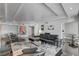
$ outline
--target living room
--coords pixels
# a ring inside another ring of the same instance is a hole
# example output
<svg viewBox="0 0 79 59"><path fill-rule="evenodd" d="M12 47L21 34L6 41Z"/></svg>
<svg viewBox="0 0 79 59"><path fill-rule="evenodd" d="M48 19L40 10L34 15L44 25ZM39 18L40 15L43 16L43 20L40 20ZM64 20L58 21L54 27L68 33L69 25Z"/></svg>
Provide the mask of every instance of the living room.
<svg viewBox="0 0 79 59"><path fill-rule="evenodd" d="M26 4L22 3L2 3L4 4L0 4L0 56L73 56L71 55L77 56L79 55L78 50L78 48L79 44L78 46L79 37L78 39L79 33L79 15L78 8L79 4L77 2L76 4L72 3L66 3L68 4L60 3L28 3L30 4L24 3ZM71 9L66 9L69 8ZM71 7L72 5L72 9ZM3 8L4 7L6 8Z"/></svg>

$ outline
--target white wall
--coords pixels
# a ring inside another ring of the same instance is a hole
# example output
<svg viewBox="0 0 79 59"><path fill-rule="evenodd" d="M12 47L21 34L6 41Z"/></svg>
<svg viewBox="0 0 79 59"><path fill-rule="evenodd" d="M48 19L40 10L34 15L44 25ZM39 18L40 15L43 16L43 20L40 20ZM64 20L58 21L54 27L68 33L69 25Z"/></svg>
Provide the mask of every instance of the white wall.
<svg viewBox="0 0 79 59"><path fill-rule="evenodd" d="M18 33L18 25L13 24L15 25L7 24L0 24L0 48L3 43L1 45L1 35L8 33L16 33L14 34Z"/></svg>
<svg viewBox="0 0 79 59"><path fill-rule="evenodd" d="M60 36L58 37L62 39L63 38L63 34L62 30L65 30L63 31L67 30L66 31L65 34L67 32L68 33L72 33L77 34L77 37L79 33L78 26L78 22L73 18L60 18L56 20L53 19L53 18L49 18L45 20L44 18L43 23L39 22L44 25L45 25L45 29L44 33L47 32L48 32L52 34L56 34ZM48 30L48 26L50 25L54 25L55 29L53 30ZM64 24L67 23L67 26L65 28ZM45 23L48 22L48 24Z"/></svg>
<svg viewBox="0 0 79 59"><path fill-rule="evenodd" d="M71 23L66 23L65 26L65 33L74 34L76 34L78 37L78 22L69 22Z"/></svg>
<svg viewBox="0 0 79 59"><path fill-rule="evenodd" d="M65 22L67 22L67 19L60 19L55 21L53 21L53 19L51 21L48 21L48 24L46 24L46 22L44 22L40 24L44 24L45 27L44 27L44 33L46 32L46 33L51 33L52 34L58 35L60 39L61 38L61 30L63 29L61 28L61 24L65 23ZM49 25L53 25L54 26L54 30L48 30L48 27ZM49 19L50 20L50 19Z"/></svg>
<svg viewBox="0 0 79 59"><path fill-rule="evenodd" d="M52 19L51 18L48 18L48 20L47 19L46 20L40 21L39 22L33 22L32 20L31 22L28 23L25 23L26 26L26 34L29 35L31 33L29 28L29 26L34 26L36 28L34 29L34 33L35 35L39 35L39 32L41 28L41 25L44 25L45 27L43 33L47 32L53 34L59 35L59 38L63 38L62 29L65 30L64 25L65 23L71 23L71 22L74 22L74 20L69 18L61 18L61 19L53 20L53 18ZM73 28L72 29L74 29L72 30L72 33L74 32L75 33L77 34L78 33L77 23L73 23L72 26L68 25L68 27L66 28L67 29L69 26L70 30L69 31L71 31L71 27L73 26ZM48 30L48 27L49 25L54 25L54 30ZM48 22L48 24L45 23ZM51 19L51 20L50 19ZM50 21L49 20L50 20Z"/></svg>
<svg viewBox="0 0 79 59"><path fill-rule="evenodd" d="M26 35L30 36L29 35L31 34L30 27L30 26L34 26L34 35L38 35L39 33L39 28L38 23L32 22L27 23L25 24L26 28Z"/></svg>
<svg viewBox="0 0 79 59"><path fill-rule="evenodd" d="M18 33L18 26L16 25L14 25L2 24L1 28L2 26L1 31L2 34L9 33Z"/></svg>
<svg viewBox="0 0 79 59"><path fill-rule="evenodd" d="M61 24L52 22L53 23L49 23L45 25L45 32L57 35L59 35L60 38L61 32ZM54 26L54 30L48 30L48 26L49 26L52 25Z"/></svg>

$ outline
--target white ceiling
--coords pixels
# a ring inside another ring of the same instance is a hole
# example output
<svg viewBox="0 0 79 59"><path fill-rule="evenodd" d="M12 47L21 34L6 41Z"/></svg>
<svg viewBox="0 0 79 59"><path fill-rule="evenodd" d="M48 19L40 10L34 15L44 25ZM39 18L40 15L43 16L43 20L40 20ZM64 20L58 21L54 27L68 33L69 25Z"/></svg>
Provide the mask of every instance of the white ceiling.
<svg viewBox="0 0 79 59"><path fill-rule="evenodd" d="M5 14L5 9L4 4L0 4L0 16L3 16L4 18Z"/></svg>
<svg viewBox="0 0 79 59"><path fill-rule="evenodd" d="M79 9L79 3L22 3L24 4L20 3L10 3L4 4L0 3L0 19L2 16L3 20L1 21L6 21L10 22L14 21L21 22L36 21L40 20L40 22L43 18L47 18L54 17L54 18L61 17L70 17L77 14Z"/></svg>
<svg viewBox="0 0 79 59"><path fill-rule="evenodd" d="M66 3L64 4L62 4L66 12L69 17L73 16L77 14L79 10L79 3L68 3L70 4Z"/></svg>
<svg viewBox="0 0 79 59"><path fill-rule="evenodd" d="M7 20L13 19L13 17L16 13L20 5L20 4L13 3L15 4L9 3L11 4L7 4Z"/></svg>

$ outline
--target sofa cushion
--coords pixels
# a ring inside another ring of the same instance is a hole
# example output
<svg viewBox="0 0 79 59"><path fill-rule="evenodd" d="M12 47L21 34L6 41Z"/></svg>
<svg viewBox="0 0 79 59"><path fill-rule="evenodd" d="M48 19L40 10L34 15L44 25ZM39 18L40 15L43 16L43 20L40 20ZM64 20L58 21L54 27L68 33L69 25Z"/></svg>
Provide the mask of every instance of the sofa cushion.
<svg viewBox="0 0 79 59"><path fill-rule="evenodd" d="M10 55L11 49L10 47L6 46L2 47L4 46L0 47L0 56L3 56Z"/></svg>
<svg viewBox="0 0 79 59"><path fill-rule="evenodd" d="M7 46L3 46L5 47L0 47L0 53L6 52L7 51L11 51L11 48Z"/></svg>
<svg viewBox="0 0 79 59"><path fill-rule="evenodd" d="M35 48L27 48L22 50L23 53L25 54L29 53L27 54L31 53L33 53L36 52L37 48L37 47L33 47Z"/></svg>

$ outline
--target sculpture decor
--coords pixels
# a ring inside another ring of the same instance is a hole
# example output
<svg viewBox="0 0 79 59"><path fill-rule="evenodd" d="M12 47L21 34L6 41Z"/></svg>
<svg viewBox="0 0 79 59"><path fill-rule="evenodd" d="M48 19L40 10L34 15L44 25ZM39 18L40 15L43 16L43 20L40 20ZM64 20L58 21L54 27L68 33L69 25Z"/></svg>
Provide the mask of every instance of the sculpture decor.
<svg viewBox="0 0 79 59"><path fill-rule="evenodd" d="M21 24L19 30L20 34L25 34L26 32L26 28L24 24Z"/></svg>

